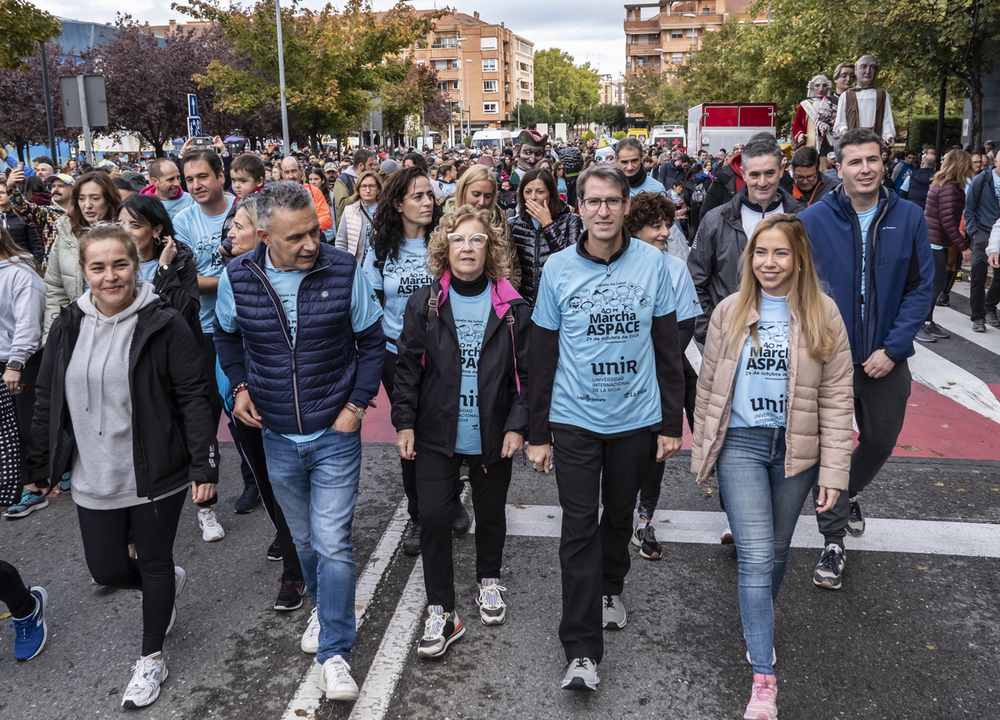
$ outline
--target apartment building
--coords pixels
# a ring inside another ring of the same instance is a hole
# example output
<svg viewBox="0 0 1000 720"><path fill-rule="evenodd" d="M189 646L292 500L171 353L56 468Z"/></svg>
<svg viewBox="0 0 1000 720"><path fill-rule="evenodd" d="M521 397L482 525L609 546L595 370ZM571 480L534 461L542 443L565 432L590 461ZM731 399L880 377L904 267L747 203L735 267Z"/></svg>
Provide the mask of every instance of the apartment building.
<svg viewBox="0 0 1000 720"><path fill-rule="evenodd" d="M746 12L754 0L688 0L681 2L666 1L657 3L625 4L626 17L624 23L626 39L626 77L648 68L658 72L667 72L671 67L687 64L691 53L699 49L706 33L716 31L727 17L734 14L743 19L749 19Z"/></svg>
<svg viewBox="0 0 1000 720"><path fill-rule="evenodd" d="M433 30L403 53L404 57L412 57L415 62L433 65L438 75L440 88L447 93L453 109L455 141L460 138L460 120L473 131L489 127L516 128L518 121L518 105L531 103L534 96L533 43L506 28L504 23L490 24L480 18L479 11L472 14L452 13L435 21Z"/></svg>
<svg viewBox="0 0 1000 720"><path fill-rule="evenodd" d="M611 105L626 105L626 95L623 82L624 78L621 74L616 76L612 74L603 74L601 77L601 86L600 103Z"/></svg>

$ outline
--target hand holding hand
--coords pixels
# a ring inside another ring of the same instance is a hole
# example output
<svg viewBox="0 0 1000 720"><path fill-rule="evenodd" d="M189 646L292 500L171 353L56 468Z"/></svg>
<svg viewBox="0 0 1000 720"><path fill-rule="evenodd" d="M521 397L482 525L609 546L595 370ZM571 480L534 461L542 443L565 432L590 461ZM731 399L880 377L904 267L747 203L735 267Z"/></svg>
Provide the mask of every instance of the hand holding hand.
<svg viewBox="0 0 1000 720"><path fill-rule="evenodd" d="M519 450L523 448L524 444L524 437L518 433L513 431L509 431L505 435L502 446L501 457L504 458L512 457Z"/></svg>

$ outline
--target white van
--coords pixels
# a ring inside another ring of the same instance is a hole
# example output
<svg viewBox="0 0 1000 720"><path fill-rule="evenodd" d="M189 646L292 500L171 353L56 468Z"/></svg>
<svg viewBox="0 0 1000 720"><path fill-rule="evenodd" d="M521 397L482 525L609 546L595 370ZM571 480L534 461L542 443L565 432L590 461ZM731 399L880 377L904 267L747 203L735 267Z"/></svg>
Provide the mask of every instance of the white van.
<svg viewBox="0 0 1000 720"><path fill-rule="evenodd" d="M472 147L476 149L480 149L488 147L495 149L500 149L513 146L512 136L510 131L501 129L486 129L474 133L472 139Z"/></svg>

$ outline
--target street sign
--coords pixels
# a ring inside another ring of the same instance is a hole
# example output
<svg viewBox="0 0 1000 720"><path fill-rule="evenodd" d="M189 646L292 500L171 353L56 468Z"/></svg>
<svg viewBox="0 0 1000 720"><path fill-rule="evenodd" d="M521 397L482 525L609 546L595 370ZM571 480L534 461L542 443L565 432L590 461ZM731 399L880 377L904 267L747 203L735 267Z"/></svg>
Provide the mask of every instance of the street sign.
<svg viewBox="0 0 1000 720"><path fill-rule="evenodd" d="M103 127L108 125L107 102L105 88L105 78L101 74L91 76L83 76L83 87L86 98L87 119L89 127ZM69 127L83 127L84 123L82 118L79 83L76 76L60 77L60 90L64 116L64 126Z"/></svg>
<svg viewBox="0 0 1000 720"><path fill-rule="evenodd" d="M187 121L188 125L188 137L202 137L201 117L188 117Z"/></svg>
<svg viewBox="0 0 1000 720"><path fill-rule="evenodd" d="M188 117L199 117L197 97L196 94L187 94L188 112Z"/></svg>

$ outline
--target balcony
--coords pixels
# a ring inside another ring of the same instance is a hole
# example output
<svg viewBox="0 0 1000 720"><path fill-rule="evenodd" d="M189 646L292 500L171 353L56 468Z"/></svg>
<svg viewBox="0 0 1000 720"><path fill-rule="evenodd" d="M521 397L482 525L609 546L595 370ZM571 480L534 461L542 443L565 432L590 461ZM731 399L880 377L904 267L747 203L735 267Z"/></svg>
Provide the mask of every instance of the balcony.
<svg viewBox="0 0 1000 720"><path fill-rule="evenodd" d="M658 33L660 29L660 15L646 20L632 20L626 19L624 22L624 29L626 34Z"/></svg>

